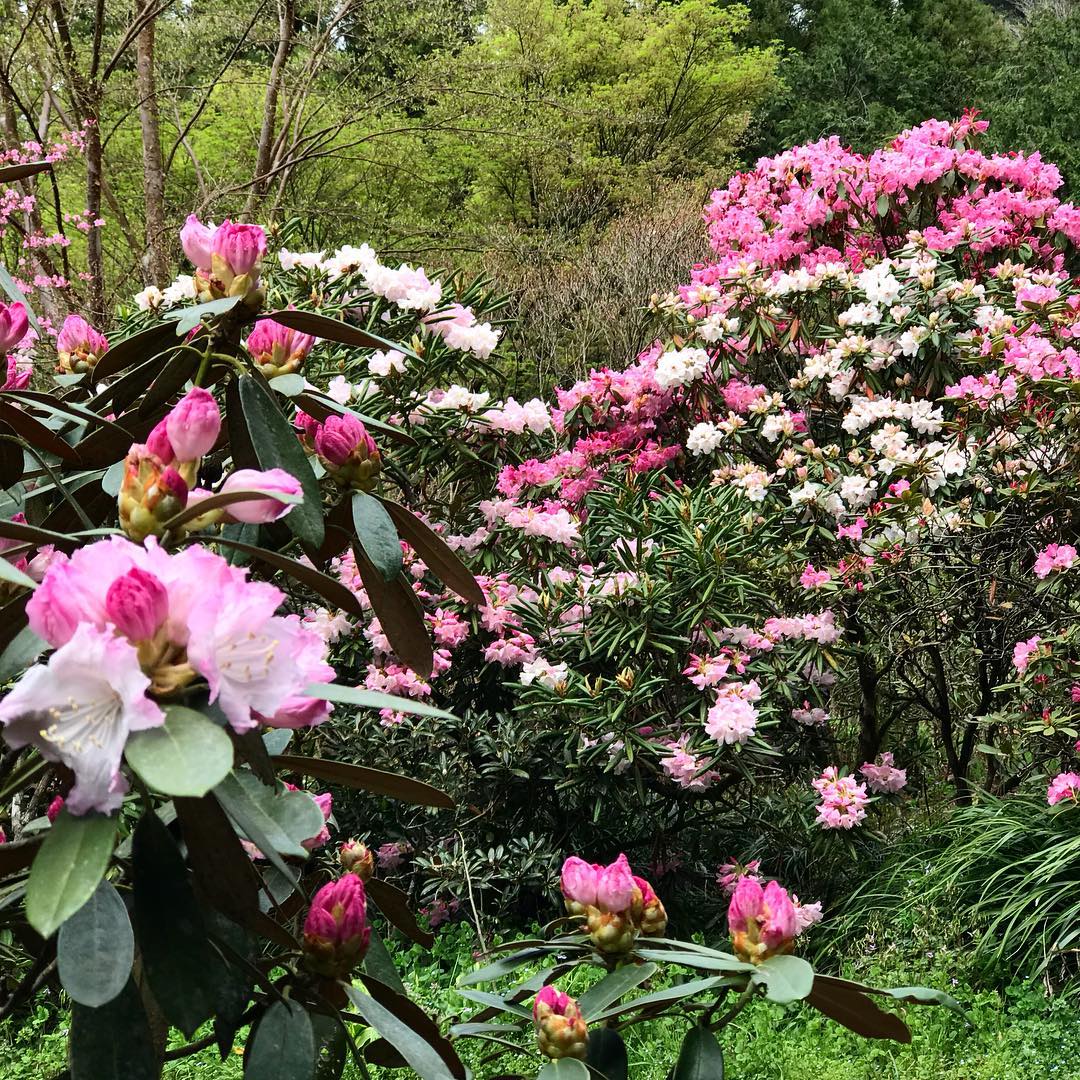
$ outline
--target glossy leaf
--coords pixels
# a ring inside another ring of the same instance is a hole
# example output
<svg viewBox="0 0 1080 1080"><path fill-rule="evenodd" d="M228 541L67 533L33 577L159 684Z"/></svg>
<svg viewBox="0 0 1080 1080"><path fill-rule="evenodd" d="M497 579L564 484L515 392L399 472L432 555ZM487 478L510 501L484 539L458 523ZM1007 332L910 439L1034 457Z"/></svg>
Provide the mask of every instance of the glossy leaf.
<svg viewBox="0 0 1080 1080"><path fill-rule="evenodd" d="M409 905L408 896L397 887L382 879L373 877L368 881L366 886L368 899L375 904L388 921L406 936L426 948L430 948L434 941L434 935L420 927Z"/></svg>
<svg viewBox="0 0 1080 1080"><path fill-rule="evenodd" d="M657 969L655 962L639 965L625 965L608 974L605 978L585 992L577 1001L586 1021L590 1022L594 1016L653 975Z"/></svg>
<svg viewBox="0 0 1080 1080"><path fill-rule="evenodd" d="M94 381L99 383L117 374L134 364L147 361L155 357L173 344L173 327L167 323L159 323L111 345L99 361L92 374Z"/></svg>
<svg viewBox="0 0 1080 1080"><path fill-rule="evenodd" d="M9 435L9 438L0 438L0 487L5 489L13 487L23 476L25 469L25 456L22 446L14 440L15 436L6 426L0 426L0 435Z"/></svg>
<svg viewBox="0 0 1080 1080"><path fill-rule="evenodd" d="M372 925L368 949L364 956L363 967L364 971L399 993L405 995L406 991L399 974L381 936Z"/></svg>
<svg viewBox="0 0 1080 1080"><path fill-rule="evenodd" d="M751 977L752 982L764 985L768 999L779 1003L788 1003L806 998L810 993L814 984L814 973L811 965L801 958L791 955L775 955L759 964Z"/></svg>
<svg viewBox="0 0 1080 1080"><path fill-rule="evenodd" d="M611 1028L601 1027L590 1030L587 1044L586 1065L606 1080L627 1080L629 1066L626 1046L620 1034Z"/></svg>
<svg viewBox="0 0 1080 1080"><path fill-rule="evenodd" d="M26 309L28 320L33 328L40 334L41 327L27 299L7 269L0 263L0 288L12 301L22 303Z"/></svg>
<svg viewBox="0 0 1080 1080"><path fill-rule="evenodd" d="M129 979L121 993L104 1005L94 1008L75 1003L72 1008L69 1052L71 1080L158 1080L161 1071L142 1000L133 980Z"/></svg>
<svg viewBox="0 0 1080 1080"><path fill-rule="evenodd" d="M590 1074L584 1062L574 1058L563 1058L550 1061L543 1067L537 1075L537 1080L588 1080Z"/></svg>
<svg viewBox="0 0 1080 1080"><path fill-rule="evenodd" d="M459 557L440 536L427 526L405 507L388 499L381 499L401 538L413 548L436 577L466 601L481 606L485 603L484 595L473 576Z"/></svg>
<svg viewBox="0 0 1080 1080"><path fill-rule="evenodd" d="M251 1037L252 1043L244 1071L244 1080L313 1080L315 1075L316 1045L310 1017L304 1008L292 1001L284 1000L274 1002L260 1020Z"/></svg>
<svg viewBox="0 0 1080 1080"><path fill-rule="evenodd" d="M374 709L390 709L411 715L428 716L452 720L457 719L453 714L422 702L359 687L348 687L333 683L326 684L311 684L306 687L304 693L308 696L321 698L329 701Z"/></svg>
<svg viewBox="0 0 1080 1080"><path fill-rule="evenodd" d="M21 588L26 588L32 591L38 587L38 583L6 559L0 558L0 580Z"/></svg>
<svg viewBox="0 0 1080 1080"><path fill-rule="evenodd" d="M270 497L280 502L298 507L303 501L303 496L275 491L264 491L253 488L244 490L221 491L205 498L191 503L163 524L162 528L171 531L213 510L220 509L236 503L264 499Z"/></svg>
<svg viewBox="0 0 1080 1080"><path fill-rule="evenodd" d="M393 582L401 572L403 564L402 550L394 524L382 503L374 497L363 492L355 492L352 497L353 524L358 541L371 562L381 574L385 582Z"/></svg>
<svg viewBox="0 0 1080 1080"><path fill-rule="evenodd" d="M26 913L29 924L45 938L49 937L90 899L105 873L114 847L117 819L90 813L79 818L62 809L51 826L33 864L27 888Z"/></svg>
<svg viewBox="0 0 1080 1080"><path fill-rule="evenodd" d="M252 376L243 376L237 380L239 397L248 434L253 452L263 470L282 468L301 483L304 500L284 518L284 524L303 542L317 548L323 542L324 530L320 488L295 431L278 406L274 393L262 380Z"/></svg>
<svg viewBox="0 0 1080 1080"><path fill-rule="evenodd" d="M592 1017L593 1022L603 1020L629 1012L644 1009L650 1006L687 999L697 994L734 985L744 985L745 979L740 976L715 976L706 978L691 980L631 999L604 1009Z"/></svg>
<svg viewBox="0 0 1080 1080"><path fill-rule="evenodd" d="M70 463L78 463L80 459L78 452L55 432L37 419L8 401L0 400L0 420L34 447Z"/></svg>
<svg viewBox="0 0 1080 1080"><path fill-rule="evenodd" d="M416 805L422 805L450 809L455 805L450 796L430 785L406 776L345 763L296 755L278 755L274 761L281 768L336 784L383 795Z"/></svg>
<svg viewBox="0 0 1080 1080"><path fill-rule="evenodd" d="M673 1073L672 1080L723 1080L724 1074L723 1053L716 1036L706 1028L696 1024L685 1036Z"/></svg>
<svg viewBox="0 0 1080 1080"><path fill-rule="evenodd" d="M383 350L394 349L416 358L415 353L400 343L392 342L359 327L316 313L294 309L268 312L259 316L307 334L328 340L367 349Z"/></svg>
<svg viewBox="0 0 1080 1080"><path fill-rule="evenodd" d="M395 1048L422 1080L452 1080L451 1074L443 1059L427 1040L369 995L353 987L347 987L346 992L356 1010L373 1029Z"/></svg>
<svg viewBox="0 0 1080 1080"><path fill-rule="evenodd" d="M349 1044L345 1029L336 1017L315 1013L308 1016L312 1023L316 1052L316 1065L315 1076L316 1080L339 1080L343 1073L348 1059Z"/></svg>
<svg viewBox="0 0 1080 1080"><path fill-rule="evenodd" d="M0 183L9 183L29 177L49 170L53 167L49 161L36 161L16 164L0 167Z"/></svg>
<svg viewBox="0 0 1080 1080"><path fill-rule="evenodd" d="M525 965L551 953L551 947L545 945L518 950L509 955L469 973L459 980L459 985L468 986L495 981Z"/></svg>
<svg viewBox="0 0 1080 1080"><path fill-rule="evenodd" d="M185 861L166 826L153 811L145 811L133 833L132 864L134 883L134 922L143 969L154 996L167 1020L190 1038L196 1029L214 1013L220 960L209 944L205 922L193 891Z"/></svg>
<svg viewBox="0 0 1080 1080"><path fill-rule="evenodd" d="M147 785L157 791L168 795L198 798L208 793L228 774L233 764L233 746L227 734L203 714L182 706L172 705L165 708L165 721L162 726L132 733L123 751L128 763Z"/></svg>
<svg viewBox="0 0 1080 1080"><path fill-rule="evenodd" d="M911 1043L911 1034L904 1022L896 1015L880 1008L869 996L845 981L820 975L815 978L814 985L805 1001L821 1013L864 1038L887 1039L903 1043Z"/></svg>
<svg viewBox="0 0 1080 1080"><path fill-rule="evenodd" d="M222 298L167 312L162 315L163 319L175 323L175 336L184 337L202 323L204 319L222 315L236 308L242 298L233 296Z"/></svg>
<svg viewBox="0 0 1080 1080"><path fill-rule="evenodd" d="M121 993L130 978L134 954L134 938L126 907L116 889L106 880L102 880L89 900L60 927L57 942L57 959L60 982L74 1002L96 1009Z"/></svg>

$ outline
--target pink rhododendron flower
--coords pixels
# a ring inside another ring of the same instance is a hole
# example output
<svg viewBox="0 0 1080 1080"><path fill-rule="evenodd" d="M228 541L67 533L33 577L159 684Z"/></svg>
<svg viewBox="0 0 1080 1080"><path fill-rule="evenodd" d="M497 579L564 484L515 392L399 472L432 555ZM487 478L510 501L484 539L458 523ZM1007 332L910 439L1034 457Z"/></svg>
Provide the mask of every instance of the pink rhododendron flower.
<svg viewBox="0 0 1080 1080"><path fill-rule="evenodd" d="M596 905L601 911L616 914L626 911L630 906L633 899L634 884L632 872L625 854L620 854L615 861L597 872L596 885L597 894Z"/></svg>
<svg viewBox="0 0 1080 1080"><path fill-rule="evenodd" d="M238 277L251 274L266 253L267 248L265 231L258 225L235 223L227 219L213 232L211 239L211 254L220 258L231 274Z"/></svg>
<svg viewBox="0 0 1080 1080"><path fill-rule="evenodd" d="M598 874L602 867L595 864L590 864L574 855L564 861L561 873L561 889L565 900L584 906L596 906L597 902Z"/></svg>
<svg viewBox="0 0 1080 1080"><path fill-rule="evenodd" d="M181 245L186 256L195 267L205 272L209 272L211 267L215 227L203 224L194 213L188 215L185 224L180 231Z"/></svg>
<svg viewBox="0 0 1080 1080"><path fill-rule="evenodd" d="M760 860L750 860L745 865L733 859L719 866L717 873L716 880L726 896L732 896L739 882L745 878L750 879L760 884L764 880L760 872Z"/></svg>
<svg viewBox="0 0 1080 1080"><path fill-rule="evenodd" d="M825 828L840 828L849 829L859 824L866 816L866 806L869 800L866 791L866 785L857 783L853 777L840 776L836 767L830 766L824 770L820 778L814 780L812 786L818 791L822 801L817 807L817 821Z"/></svg>
<svg viewBox="0 0 1080 1080"><path fill-rule="evenodd" d="M264 375L269 378L298 371L315 343L315 337L290 328L270 319L259 319L244 344L253 359Z"/></svg>
<svg viewBox="0 0 1080 1080"><path fill-rule="evenodd" d="M19 302L8 304L0 303L0 354L7 354L18 345L25 336L29 325L28 315L24 304Z"/></svg>
<svg viewBox="0 0 1080 1080"><path fill-rule="evenodd" d="M796 931L796 911L790 896L784 888L774 881L763 888L759 882L749 877L743 877L736 886L728 908L728 924L734 951L741 959L757 963L779 953L790 952Z"/></svg>
<svg viewBox="0 0 1080 1080"><path fill-rule="evenodd" d="M1013 654L1013 663L1018 673L1023 674L1027 669L1033 656L1037 655L1041 640L1041 636L1035 635L1025 641L1015 643Z"/></svg>
<svg viewBox="0 0 1080 1080"><path fill-rule="evenodd" d="M169 611L169 602L167 589L154 575L138 567L133 567L111 583L105 595L105 615L131 642L146 641L153 637L166 621Z"/></svg>
<svg viewBox="0 0 1080 1080"><path fill-rule="evenodd" d="M808 904L803 904L796 895L792 894L791 898L795 909L795 936L800 936L810 927L821 921L823 917L821 901Z"/></svg>
<svg viewBox="0 0 1080 1080"><path fill-rule="evenodd" d="M320 888L313 897L303 928L303 951L306 964L315 972L333 978L345 977L361 961L370 941L371 930L366 917L366 895L363 882L356 874L346 873L336 880Z"/></svg>
<svg viewBox="0 0 1080 1080"><path fill-rule="evenodd" d="M1040 579L1046 578L1051 572L1069 570L1077 559L1077 549L1071 545L1049 544L1037 557L1034 564L1034 574Z"/></svg>
<svg viewBox="0 0 1080 1080"><path fill-rule="evenodd" d="M264 471L243 469L231 473L220 487L222 493L257 491L281 494L285 499L275 498L270 494L266 497L230 503L225 509L226 518L238 522L258 524L279 520L291 511L303 495L301 483L290 474L278 468Z"/></svg>
<svg viewBox="0 0 1080 1080"><path fill-rule="evenodd" d="M1080 800L1080 774L1073 772L1064 772L1057 775L1050 783L1047 793L1047 803L1052 806L1066 799L1076 801Z"/></svg>
<svg viewBox="0 0 1080 1080"><path fill-rule="evenodd" d="M866 779L871 789L875 792L880 794L900 792L907 784L906 770L894 768L894 758L892 752L884 752L877 757L875 763L864 763L859 770Z"/></svg>
<svg viewBox="0 0 1080 1080"><path fill-rule="evenodd" d="M121 804L126 785L118 781L123 749L130 732L162 725L165 717L161 709L145 695L150 683L130 642L83 622L47 662L30 668L0 703L0 721L4 726L5 741L14 749L31 744L48 760L66 765L75 774L75 782L66 799L66 808L77 816L92 811L110 813Z"/></svg>
<svg viewBox="0 0 1080 1080"><path fill-rule="evenodd" d="M221 417L219 408L212 394L202 388L196 387L190 390L169 413L163 422L172 452L172 458L162 458L164 464L169 464L173 457L182 462L194 461L209 453L218 439L221 427Z"/></svg>
<svg viewBox="0 0 1080 1080"><path fill-rule="evenodd" d="M72 314L67 316L56 339L60 370L69 373L80 374L93 369L108 349L107 339L79 315Z"/></svg>

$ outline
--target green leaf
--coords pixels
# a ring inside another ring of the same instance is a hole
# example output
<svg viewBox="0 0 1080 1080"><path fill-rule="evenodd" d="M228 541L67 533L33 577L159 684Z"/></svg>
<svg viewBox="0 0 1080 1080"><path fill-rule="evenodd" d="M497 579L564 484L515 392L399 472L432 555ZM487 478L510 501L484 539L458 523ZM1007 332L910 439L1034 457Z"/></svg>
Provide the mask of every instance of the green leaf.
<svg viewBox="0 0 1080 1080"><path fill-rule="evenodd" d="M28 320L33 328L40 334L41 327L28 301L6 268L0 263L0 288L15 302L22 303L26 310Z"/></svg>
<svg viewBox="0 0 1080 1080"><path fill-rule="evenodd" d="M537 1075L537 1080L588 1080L590 1074L584 1062L574 1058L563 1058L548 1062Z"/></svg>
<svg viewBox="0 0 1080 1080"><path fill-rule="evenodd" d="M403 775L390 773L357 765L295 755L279 755L274 762L282 768L332 783L372 792L414 804L450 809L455 805L449 795L428 784Z"/></svg>
<svg viewBox="0 0 1080 1080"><path fill-rule="evenodd" d="M395 580L403 567L402 551L396 529L387 511L379 500L363 492L355 492L352 499L353 522L357 538L368 558L388 583Z"/></svg>
<svg viewBox="0 0 1080 1080"><path fill-rule="evenodd" d="M317 836L324 824L322 812L309 794L303 791L287 792L263 784L248 771L233 771L214 790L215 796L248 838L269 856L264 844L269 844L272 850L284 854L306 857L308 853L302 846L302 841ZM253 835L250 824L259 838Z"/></svg>
<svg viewBox="0 0 1080 1080"><path fill-rule="evenodd" d="M477 1003L518 1017L532 1021L532 1014L530 1010L519 1004L493 993L469 989L459 989L457 992L460 996Z"/></svg>
<svg viewBox="0 0 1080 1080"><path fill-rule="evenodd" d="M369 995L354 987L346 987L346 992L356 1010L370 1026L399 1052L411 1068L424 1080L452 1080L450 1071L440 1055L427 1040Z"/></svg>
<svg viewBox="0 0 1080 1080"><path fill-rule="evenodd" d="M422 702L357 687L347 687L334 683L320 684L308 685L304 691L305 695L343 704L349 704L372 709L390 709L412 715L429 716L452 720L458 719L453 714Z"/></svg>
<svg viewBox="0 0 1080 1080"><path fill-rule="evenodd" d="M940 1005L966 1017L962 1004L950 995L940 990L925 987L909 986L881 990L881 993L901 1001L927 1005Z"/></svg>
<svg viewBox="0 0 1080 1080"><path fill-rule="evenodd" d="M746 982L742 976L715 976L706 978L691 980L626 1001L606 1009L590 1018L595 1022L652 1005L682 1000L707 991L735 985L742 986Z"/></svg>
<svg viewBox="0 0 1080 1080"><path fill-rule="evenodd" d="M618 1032L611 1028L599 1027L590 1031L587 1044L586 1063L589 1068L608 1080L628 1080L628 1060L626 1046Z"/></svg>
<svg viewBox="0 0 1080 1080"><path fill-rule="evenodd" d="M878 195L876 202L876 209L878 217L884 217L888 212L890 205L890 200L888 194L882 193Z"/></svg>
<svg viewBox="0 0 1080 1080"><path fill-rule="evenodd" d="M0 167L0 183L10 183L14 181L32 176L51 169L52 165L47 161L36 161Z"/></svg>
<svg viewBox="0 0 1080 1080"><path fill-rule="evenodd" d="M75 1003L72 1008L69 1054L71 1080L158 1080L161 1071L142 1000L133 980L129 979L121 993L103 1006L92 1008Z"/></svg>
<svg viewBox="0 0 1080 1080"><path fill-rule="evenodd" d="M391 957L381 937L372 926L369 944L363 963L363 970L399 993L404 995L406 991Z"/></svg>
<svg viewBox="0 0 1080 1080"><path fill-rule="evenodd" d="M412 940L429 949L434 942L434 935L420 927L409 905L407 895L395 886L379 878L372 877L367 883L367 891L369 900L373 901L380 911L395 927Z"/></svg>
<svg viewBox="0 0 1080 1080"><path fill-rule="evenodd" d="M656 963L648 963L641 965L626 965L615 970L587 991L577 1000L586 1022L591 1022L594 1016L653 975L657 969Z"/></svg>
<svg viewBox="0 0 1080 1080"><path fill-rule="evenodd" d="M878 1007L874 1001L856 985L840 979L818 975L806 1002L824 1015L864 1038L889 1039L903 1043L911 1043L910 1031L899 1017Z"/></svg>
<svg viewBox="0 0 1080 1080"><path fill-rule="evenodd" d="M32 866L26 894L26 915L31 926L46 939L90 899L105 873L114 847L117 823L116 818L93 814L77 817L65 810L59 814L49 830Z"/></svg>
<svg viewBox="0 0 1080 1080"><path fill-rule="evenodd" d="M317 549L324 539L321 490L295 430L282 412L273 393L264 381L253 376L242 376L237 381L238 392L252 449L262 469L282 468L300 482L304 497L304 502L296 507L282 520L297 538Z"/></svg>
<svg viewBox="0 0 1080 1080"><path fill-rule="evenodd" d="M525 965L552 953L553 948L545 945L521 949L496 961L469 973L459 980L459 985L468 986L495 981Z"/></svg>
<svg viewBox="0 0 1080 1080"><path fill-rule="evenodd" d="M303 502L303 496L284 492L260 490L256 488L241 490L221 491L189 504L162 524L162 530L174 530L190 521L200 517L213 510L225 508L233 504L270 498L282 503L299 507Z"/></svg>
<svg viewBox="0 0 1080 1080"><path fill-rule="evenodd" d="M306 381L300 374L291 373L271 378L267 384L276 392L287 397L292 397L302 392L306 386Z"/></svg>
<svg viewBox="0 0 1080 1080"><path fill-rule="evenodd" d="M316 1055L315 1039L310 1017L304 1008L291 1000L275 1001L260 1020L252 1036L253 1041L244 1070L244 1080L314 1080Z"/></svg>
<svg viewBox="0 0 1080 1080"><path fill-rule="evenodd" d="M777 955L768 958L758 966L751 977L751 981L764 986L768 998L774 1002L786 1003L807 998L814 986L814 973L811 965L801 958L791 955Z"/></svg>
<svg viewBox="0 0 1080 1080"><path fill-rule="evenodd" d="M293 731L285 728L276 728L268 730L261 735L268 754L273 755L282 754L292 739Z"/></svg>
<svg viewBox="0 0 1080 1080"><path fill-rule="evenodd" d="M134 938L126 908L115 888L106 880L102 880L89 900L60 927L57 942L57 959L60 982L74 1002L97 1009L121 993L130 978L134 954Z"/></svg>
<svg viewBox="0 0 1080 1080"><path fill-rule="evenodd" d="M35 590L39 584L6 559L0 558L0 579L20 587Z"/></svg>
<svg viewBox="0 0 1080 1080"><path fill-rule="evenodd" d="M143 814L133 834L132 861L134 884L133 916L143 969L151 990L166 1019L190 1038L196 1029L215 1012L221 963L209 942L205 922L193 890L183 856L164 823L151 809Z"/></svg>
<svg viewBox="0 0 1080 1080"><path fill-rule="evenodd" d="M25 626L16 635L0 655L0 683L5 683L28 668L47 647L47 643L37 636L29 626Z"/></svg>
<svg viewBox="0 0 1080 1080"><path fill-rule="evenodd" d="M184 337L193 329L201 324L204 318L216 316L226 313L236 307L242 298L237 297L226 297L173 311L167 312L162 315L162 320L175 321L176 325L175 331L176 337Z"/></svg>
<svg viewBox="0 0 1080 1080"><path fill-rule="evenodd" d="M672 1076L672 1080L723 1080L724 1074L723 1053L716 1036L706 1028L696 1024L685 1036Z"/></svg>
<svg viewBox="0 0 1080 1080"><path fill-rule="evenodd" d="M225 731L200 712L178 705L165 707L165 722L161 726L133 733L126 744L124 753L129 765L151 789L168 795L198 798L206 794L226 777L233 765L233 745Z"/></svg>
<svg viewBox="0 0 1080 1080"><path fill-rule="evenodd" d="M401 343L395 343L353 325L315 313L296 309L285 309L262 314L258 317L271 319L280 324L307 334L333 341L362 348L381 350L395 349L414 359L419 359L409 347Z"/></svg>
<svg viewBox="0 0 1080 1080"><path fill-rule="evenodd" d="M316 1013L310 1015L315 1041L317 1060L315 1076L317 1080L339 1080L343 1073L348 1057L349 1046L345 1028L336 1017Z"/></svg>

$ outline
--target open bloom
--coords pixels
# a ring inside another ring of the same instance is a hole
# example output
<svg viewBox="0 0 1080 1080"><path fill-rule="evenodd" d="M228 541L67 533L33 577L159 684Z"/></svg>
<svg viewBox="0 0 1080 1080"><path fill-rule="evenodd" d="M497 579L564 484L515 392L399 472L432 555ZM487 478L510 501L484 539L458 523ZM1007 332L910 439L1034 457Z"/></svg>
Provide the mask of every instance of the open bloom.
<svg viewBox="0 0 1080 1080"><path fill-rule="evenodd" d="M729 905L728 922L734 951L741 959L757 964L770 956L791 951L797 923L796 909L787 891L774 880L763 888L757 880L745 876L738 882Z"/></svg>
<svg viewBox="0 0 1080 1080"><path fill-rule="evenodd" d="M245 346L263 375L269 378L297 372L316 342L315 337L292 329L270 319L260 319L248 337Z"/></svg>
<svg viewBox="0 0 1080 1080"><path fill-rule="evenodd" d="M534 1000L533 1017L539 1050L550 1059L585 1058L587 1042L587 1028L577 1000L549 985L541 989Z"/></svg>
<svg viewBox="0 0 1080 1080"><path fill-rule="evenodd" d="M895 768L894 759L892 752L885 752L878 756L875 763L864 763L859 770L866 779L870 787L874 792L882 794L899 792L907 785L906 770Z"/></svg>
<svg viewBox="0 0 1080 1080"><path fill-rule="evenodd" d="M130 732L162 725L165 714L145 693L151 682L141 669L137 652L129 642L107 631L83 623L47 663L30 668L0 704L0 717L7 743L14 748L33 744L47 760L62 763L72 770L76 781L66 799L67 810L76 815L94 811L110 813L121 804L126 785L118 775L123 749Z"/></svg>
<svg viewBox="0 0 1080 1080"><path fill-rule="evenodd" d="M346 873L337 880L322 887L314 896L305 921L303 933L303 954L307 966L316 973L333 978L343 978L359 964L369 944L371 931L366 918L366 895L363 882L356 874Z"/></svg>
<svg viewBox="0 0 1080 1080"><path fill-rule="evenodd" d="M1054 805L1066 799L1071 799L1075 801L1080 801L1080 774L1073 772L1063 772L1054 778L1048 787L1047 800L1049 805Z"/></svg>
<svg viewBox="0 0 1080 1080"><path fill-rule="evenodd" d="M818 791L822 801L817 807L817 821L825 828L839 828L850 829L861 822L866 816L865 808L869 801L865 784L860 784L852 776L841 776L834 765L825 769L820 777L812 782L812 786Z"/></svg>

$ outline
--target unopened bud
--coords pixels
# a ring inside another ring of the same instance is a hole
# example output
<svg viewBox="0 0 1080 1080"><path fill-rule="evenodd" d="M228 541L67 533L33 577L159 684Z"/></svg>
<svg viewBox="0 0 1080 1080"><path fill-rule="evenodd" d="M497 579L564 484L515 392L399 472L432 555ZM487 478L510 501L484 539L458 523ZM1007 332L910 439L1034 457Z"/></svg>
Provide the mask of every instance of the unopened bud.
<svg viewBox="0 0 1080 1080"><path fill-rule="evenodd" d="M629 667L624 667L618 674L615 681L622 690L629 691L634 687L636 680L635 672Z"/></svg>
<svg viewBox="0 0 1080 1080"><path fill-rule="evenodd" d="M339 851L339 862L344 870L355 875L365 882L372 877L374 870L374 857L367 845L351 838L343 844Z"/></svg>
<svg viewBox="0 0 1080 1080"><path fill-rule="evenodd" d="M580 1009L575 999L551 986L544 986L534 999L533 1016L538 1046L543 1054L551 1059L574 1058L583 1059L586 1054L588 1034L587 1027Z"/></svg>
<svg viewBox="0 0 1080 1080"><path fill-rule="evenodd" d="M333 978L343 978L360 963L368 947L371 932L366 919L366 896L363 883L356 873L347 873L337 880L322 887L314 896L304 924L303 957L308 968L318 974Z"/></svg>
<svg viewBox="0 0 1080 1080"><path fill-rule="evenodd" d="M164 523L183 509L187 503L188 487L184 479L174 467L166 466L142 445L136 444L130 449L125 462L125 470L118 499L120 523L128 537L138 542L151 535L161 535Z"/></svg>
<svg viewBox="0 0 1080 1080"><path fill-rule="evenodd" d="M330 415L314 435L314 446L328 473L341 485L367 491L371 489L381 469L381 456L376 444L360 421L350 414Z"/></svg>

